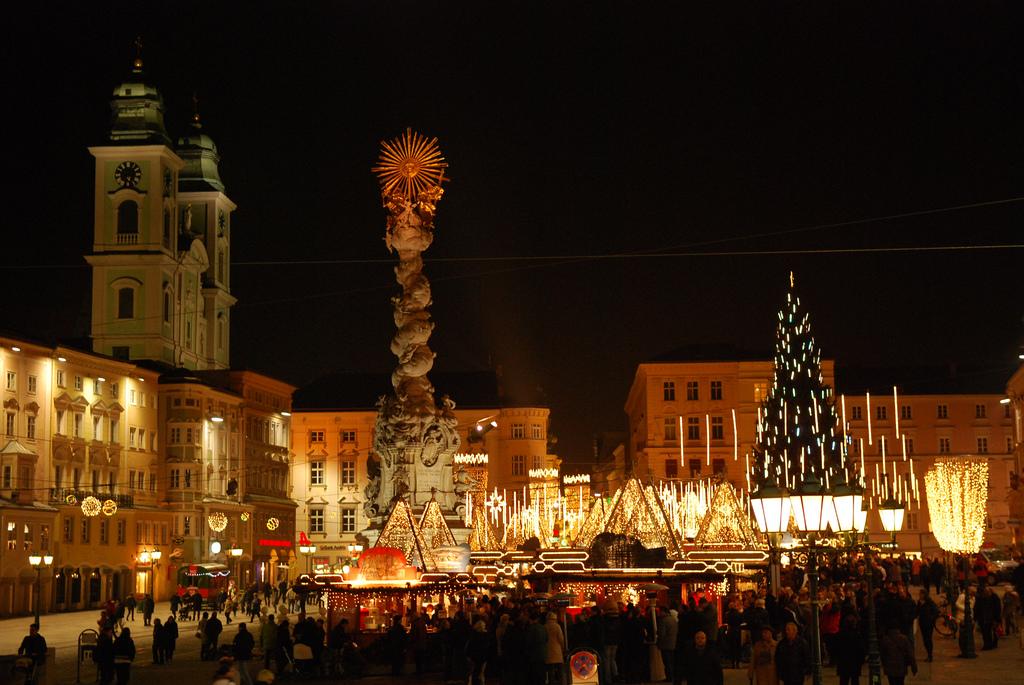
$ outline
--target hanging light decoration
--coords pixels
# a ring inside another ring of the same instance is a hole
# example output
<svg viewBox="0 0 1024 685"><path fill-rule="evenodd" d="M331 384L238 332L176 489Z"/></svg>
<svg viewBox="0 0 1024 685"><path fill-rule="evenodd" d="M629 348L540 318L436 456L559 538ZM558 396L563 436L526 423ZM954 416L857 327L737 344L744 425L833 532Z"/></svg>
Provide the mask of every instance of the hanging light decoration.
<svg viewBox="0 0 1024 685"><path fill-rule="evenodd" d="M118 508L117 504L113 499L108 499L103 502L101 510L104 515L108 516L112 516L117 513Z"/></svg>
<svg viewBox="0 0 1024 685"><path fill-rule="evenodd" d="M250 519L250 516L249 512L242 512L240 516L241 520L241 521L246 522Z"/></svg>
<svg viewBox="0 0 1024 685"><path fill-rule="evenodd" d="M95 497L90 495L83 499L81 505L81 509L84 515L88 517L94 517L101 513L102 507L100 500Z"/></svg>
<svg viewBox="0 0 1024 685"><path fill-rule="evenodd" d="M277 529L279 527L280 523L279 519L275 517L271 517L267 519L266 525L267 529L272 531Z"/></svg>
<svg viewBox="0 0 1024 685"><path fill-rule="evenodd" d="M65 498L66 504L73 506L78 504L77 497L73 494L68 494Z"/></svg>
<svg viewBox="0 0 1024 685"><path fill-rule="evenodd" d="M211 530L218 533L224 531L228 524L228 517L222 512L214 512L208 516L208 524Z"/></svg>
<svg viewBox="0 0 1024 685"><path fill-rule="evenodd" d="M938 458L925 475L926 491L933 532L942 549L959 554L975 554L980 548L984 538L988 479L988 463L986 459L970 458Z"/></svg>

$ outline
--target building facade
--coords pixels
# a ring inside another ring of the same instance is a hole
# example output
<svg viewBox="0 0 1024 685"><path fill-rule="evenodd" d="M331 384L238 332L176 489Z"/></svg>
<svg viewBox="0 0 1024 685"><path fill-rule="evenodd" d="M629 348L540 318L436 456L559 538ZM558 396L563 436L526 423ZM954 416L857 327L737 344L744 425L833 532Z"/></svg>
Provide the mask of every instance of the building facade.
<svg viewBox="0 0 1024 685"><path fill-rule="evenodd" d="M730 360L709 358L692 361L668 360L642 363L638 367L625 404L628 423L626 472L631 468L638 476L657 480L694 479L722 473L734 485L745 485L745 455L752 450L760 405L771 387L774 367L773 361L754 358ZM821 364L825 383L834 387L834 363L825 359Z"/></svg>
<svg viewBox="0 0 1024 685"><path fill-rule="evenodd" d="M298 506L296 517L296 534L305 534L317 548L314 558L300 562L300 566L339 567L351 561L349 545L370 545L374 540L373 523L381 521L366 506L372 499L366 491L374 465L373 440L377 411L366 407L346 408L350 392L339 385L335 394L318 382L317 387L300 390L296 396L296 408L292 417L292 443L295 456L291 472L292 495ZM549 409L545 407L500 407L496 403L491 406L460 406L455 409L463 451L488 453L488 488L520 493L529 488L529 469L560 467L560 460L548 450ZM345 384L344 375L330 382ZM332 397L337 407L331 408Z"/></svg>

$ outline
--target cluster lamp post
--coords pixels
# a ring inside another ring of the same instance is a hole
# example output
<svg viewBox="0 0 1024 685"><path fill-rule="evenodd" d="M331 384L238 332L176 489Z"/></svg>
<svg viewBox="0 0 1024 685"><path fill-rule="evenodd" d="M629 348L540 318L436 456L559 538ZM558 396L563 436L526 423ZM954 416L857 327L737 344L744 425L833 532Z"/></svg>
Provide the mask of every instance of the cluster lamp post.
<svg viewBox="0 0 1024 685"><path fill-rule="evenodd" d="M43 568L51 568L54 556L48 555L29 555L29 564L32 566L36 573L34 613L34 621L38 627L40 620L40 605L42 600L41 587L41 575Z"/></svg>

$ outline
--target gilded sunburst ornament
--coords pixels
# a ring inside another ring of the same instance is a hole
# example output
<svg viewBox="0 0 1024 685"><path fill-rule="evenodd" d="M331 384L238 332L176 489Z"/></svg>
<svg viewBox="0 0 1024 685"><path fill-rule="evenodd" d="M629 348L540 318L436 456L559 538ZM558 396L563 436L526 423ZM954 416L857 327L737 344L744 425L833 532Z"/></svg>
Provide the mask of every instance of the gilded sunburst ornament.
<svg viewBox="0 0 1024 685"><path fill-rule="evenodd" d="M430 139L407 128L403 135L388 141L381 141L381 151L377 165L371 169L379 177L383 194L389 194L396 190L400 192L411 201L423 190L440 184L444 177L444 170L447 166L438 146L436 137Z"/></svg>

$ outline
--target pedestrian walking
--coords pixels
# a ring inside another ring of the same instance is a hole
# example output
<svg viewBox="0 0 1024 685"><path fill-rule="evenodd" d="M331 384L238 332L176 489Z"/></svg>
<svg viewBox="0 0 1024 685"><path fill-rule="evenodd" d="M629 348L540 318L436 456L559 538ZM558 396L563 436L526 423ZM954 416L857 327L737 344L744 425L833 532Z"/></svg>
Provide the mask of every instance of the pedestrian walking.
<svg viewBox="0 0 1024 685"><path fill-rule="evenodd" d="M926 651L927 656L926 660L930 663L933 659L933 632L940 613L938 606L929 594L927 590L922 589L919 594L919 599L917 605L918 625L922 641Z"/></svg>
<svg viewBox="0 0 1024 685"><path fill-rule="evenodd" d="M260 644L264 657L264 668L269 670L271 661L275 657L277 650L277 628L274 614L269 614L266 620L261 627L260 634Z"/></svg>
<svg viewBox="0 0 1024 685"><path fill-rule="evenodd" d="M213 611L204 628L205 644L208 658L215 661L220 635L223 630L223 625L218 616L217 611Z"/></svg>
<svg viewBox="0 0 1024 685"><path fill-rule="evenodd" d="M911 642L906 636L902 634L896 626L890 626L879 644L883 671L887 678L889 685L904 685L908 667L915 676L918 669Z"/></svg>
<svg viewBox="0 0 1024 685"><path fill-rule="evenodd" d="M684 662L685 666L685 676L687 685L723 685L724 675L721 664L721 659L716 649L709 642L706 633L702 630L698 630L694 636L694 643L685 650Z"/></svg>
<svg viewBox="0 0 1024 685"><path fill-rule="evenodd" d="M152 644L153 664L161 665L165 663L166 657L166 629L161 622L160 619L156 619L153 626L152 637Z"/></svg>
<svg viewBox="0 0 1024 685"><path fill-rule="evenodd" d="M233 641L233 651L236 668L238 672L240 685L253 685L249 665L252 658L253 649L255 644L252 634L248 631L245 623L240 623L237 633Z"/></svg>
<svg viewBox="0 0 1024 685"><path fill-rule="evenodd" d="M180 605L181 601L181 597L176 593L171 596L170 602L170 610L173 615L177 615Z"/></svg>
<svg viewBox="0 0 1024 685"><path fill-rule="evenodd" d="M134 615L137 603L135 596L132 594L127 597L124 602L125 612L126 610L126 620L134 621Z"/></svg>
<svg viewBox="0 0 1024 685"><path fill-rule="evenodd" d="M172 613L164 624L164 634L165 640L164 645L165 653L164 655L165 663L170 663L172 662L177 640L179 636L179 632L177 622L174 615Z"/></svg>
<svg viewBox="0 0 1024 685"><path fill-rule="evenodd" d="M772 630L768 625L761 628L759 639L752 647L750 660L748 668L748 681L754 685L778 685L778 676L775 661L775 654L776 644Z"/></svg>
<svg viewBox="0 0 1024 685"><path fill-rule="evenodd" d="M109 685L113 682L114 674L113 629L111 625L105 623L102 627L92 654L93 660L97 667L98 671L100 685Z"/></svg>
<svg viewBox="0 0 1024 685"><path fill-rule="evenodd" d="M547 653L545 662L549 685L562 685L565 681L565 673L564 666L566 646L564 634L555 612L548 612L545 627L547 634ZM481 620L476 624L475 629L486 628Z"/></svg>
<svg viewBox="0 0 1024 685"><path fill-rule="evenodd" d="M117 681L117 685L128 685L130 677L130 673L131 665L135 658L136 654L136 650L134 642L131 636L131 628L125 627L114 641L112 646L114 669Z"/></svg>
<svg viewBox="0 0 1024 685"><path fill-rule="evenodd" d="M858 685L862 667L865 657L865 650L861 634L858 628L856 616L851 614L844 617L835 647L835 653L833 659L836 667L840 685Z"/></svg>
<svg viewBox="0 0 1024 685"><path fill-rule="evenodd" d="M791 621L786 623L784 630L784 638L777 644L775 655L776 666L780 681L784 685L803 685L805 678L811 671L810 649L806 640L798 635L798 628L795 622Z"/></svg>
<svg viewBox="0 0 1024 685"><path fill-rule="evenodd" d="M981 631L983 640L982 650L991 650L996 648L998 644L998 636L996 630L996 626L1002 623L1001 610L1002 606L999 597L986 585L980 585L975 604L975 617Z"/></svg>
<svg viewBox="0 0 1024 685"><path fill-rule="evenodd" d="M659 611L659 618L657 624L657 646L661 652L663 665L665 670L666 680L670 682L674 680L674 669L676 657L676 650L678 639L678 612L674 609L670 609L666 612L663 606Z"/></svg>
<svg viewBox="0 0 1024 685"><path fill-rule="evenodd" d="M472 633L467 643L466 650L466 656L470 666L470 685L484 685L484 675L488 660L492 651L492 642L485 623L482 619L474 624ZM549 680L549 685L559 685L560 680Z"/></svg>
<svg viewBox="0 0 1024 685"><path fill-rule="evenodd" d="M144 597L142 601L142 609L144 620L144 626L150 626L152 621L152 617L155 610L155 603L153 597L147 594Z"/></svg>

